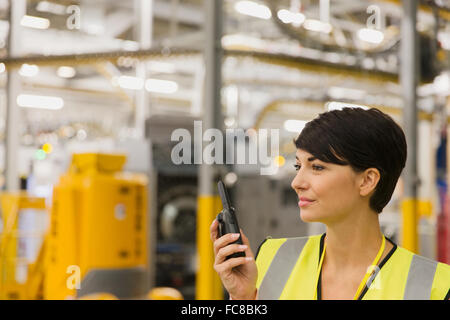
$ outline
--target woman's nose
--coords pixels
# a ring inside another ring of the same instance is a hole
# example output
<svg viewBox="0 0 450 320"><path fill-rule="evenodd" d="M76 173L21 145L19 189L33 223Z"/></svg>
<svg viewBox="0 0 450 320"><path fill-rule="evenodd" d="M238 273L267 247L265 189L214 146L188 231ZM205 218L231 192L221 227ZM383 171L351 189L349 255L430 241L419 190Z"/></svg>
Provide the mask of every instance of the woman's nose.
<svg viewBox="0 0 450 320"><path fill-rule="evenodd" d="M294 190L305 189L308 187L308 183L305 180L303 176L299 173L297 173L297 174L292 181L291 186Z"/></svg>

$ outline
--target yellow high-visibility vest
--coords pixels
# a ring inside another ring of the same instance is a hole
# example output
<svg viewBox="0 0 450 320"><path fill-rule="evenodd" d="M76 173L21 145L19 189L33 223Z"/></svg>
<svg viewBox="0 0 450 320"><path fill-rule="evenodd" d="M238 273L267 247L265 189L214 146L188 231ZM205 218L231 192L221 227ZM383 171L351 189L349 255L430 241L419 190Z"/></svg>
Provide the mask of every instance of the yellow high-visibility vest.
<svg viewBox="0 0 450 320"><path fill-rule="evenodd" d="M272 239L266 239L260 246L257 254L256 261L258 272L257 286L259 299L273 300L278 299L304 299L311 300L316 298L316 293L319 288L317 276L319 272L319 261L325 234L307 237ZM359 299L396 300L402 299L411 300L441 300L449 298L450 290L450 265L434 261L413 253L392 243L394 246L388 254L378 265L364 287Z"/></svg>

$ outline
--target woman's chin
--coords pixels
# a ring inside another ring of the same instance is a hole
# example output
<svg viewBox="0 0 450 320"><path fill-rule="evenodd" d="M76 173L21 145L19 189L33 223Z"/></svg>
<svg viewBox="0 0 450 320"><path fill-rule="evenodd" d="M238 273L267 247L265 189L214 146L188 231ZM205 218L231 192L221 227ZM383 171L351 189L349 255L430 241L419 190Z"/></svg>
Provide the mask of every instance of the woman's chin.
<svg viewBox="0 0 450 320"><path fill-rule="evenodd" d="M321 220L319 216L313 212L307 209L300 209L300 217L302 221L307 222L320 222L320 220Z"/></svg>

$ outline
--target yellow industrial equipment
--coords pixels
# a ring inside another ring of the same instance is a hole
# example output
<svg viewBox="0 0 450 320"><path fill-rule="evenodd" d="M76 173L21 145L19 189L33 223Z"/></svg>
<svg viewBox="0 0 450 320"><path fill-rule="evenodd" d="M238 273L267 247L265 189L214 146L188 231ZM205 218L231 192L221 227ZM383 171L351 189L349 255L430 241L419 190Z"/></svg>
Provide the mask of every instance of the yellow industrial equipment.
<svg viewBox="0 0 450 320"><path fill-rule="evenodd" d="M3 229L1 234L0 251L0 299L29 299L43 296L39 285L40 281L35 282L41 274L36 266L42 266L42 260L43 245L47 229L48 215L44 198L30 196L25 192L7 192L0 194L0 200L2 215Z"/></svg>
<svg viewBox="0 0 450 320"><path fill-rule="evenodd" d="M94 293L92 294L86 295L79 298L79 300L117 300L119 299L115 296L111 294L107 293Z"/></svg>
<svg viewBox="0 0 450 320"><path fill-rule="evenodd" d="M147 298L151 300L183 300L183 296L180 291L174 288L168 287L156 287L158 288L154 288L147 294Z"/></svg>
<svg viewBox="0 0 450 320"><path fill-rule="evenodd" d="M198 199L197 226L197 240L198 266L196 280L196 300L222 300L224 295L222 283L217 273L214 269L214 253L212 241L210 239L210 233L209 229L212 222L216 217L216 214L222 210L222 204L219 195L200 195Z"/></svg>
<svg viewBox="0 0 450 320"><path fill-rule="evenodd" d="M127 173L121 171L126 159L126 155L85 153L87 154L74 154L68 172L61 176L58 184L54 188L50 227L46 247L46 266L44 284L44 299L73 299L101 292L111 294L118 298L131 298L144 297L148 290L147 283L148 258L147 253L147 177L142 174Z"/></svg>

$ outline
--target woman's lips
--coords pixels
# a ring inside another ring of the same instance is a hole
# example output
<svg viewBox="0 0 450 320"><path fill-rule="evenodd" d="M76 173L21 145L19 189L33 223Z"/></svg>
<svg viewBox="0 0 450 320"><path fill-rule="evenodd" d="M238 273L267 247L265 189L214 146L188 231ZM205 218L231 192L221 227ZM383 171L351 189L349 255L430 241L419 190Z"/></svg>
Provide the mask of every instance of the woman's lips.
<svg viewBox="0 0 450 320"><path fill-rule="evenodd" d="M301 200L298 203L299 207L302 207L300 208L308 206L314 202L315 201L311 201Z"/></svg>

